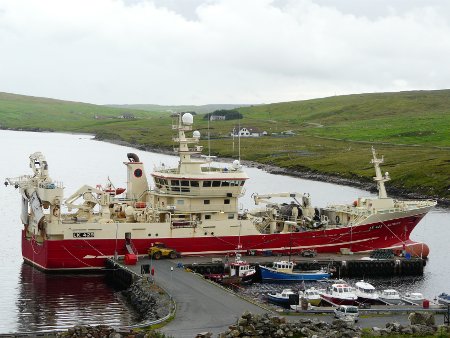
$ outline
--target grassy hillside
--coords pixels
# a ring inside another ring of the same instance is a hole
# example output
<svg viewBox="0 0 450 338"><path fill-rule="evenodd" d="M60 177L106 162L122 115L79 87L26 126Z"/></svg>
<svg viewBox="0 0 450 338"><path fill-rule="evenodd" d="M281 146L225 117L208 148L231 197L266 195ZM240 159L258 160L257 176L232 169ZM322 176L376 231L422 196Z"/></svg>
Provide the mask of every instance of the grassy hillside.
<svg viewBox="0 0 450 338"><path fill-rule="evenodd" d="M368 182L372 181L373 171L370 147L374 146L379 154L385 155L384 170L390 172L392 179L388 184L388 188L450 200L450 90L441 90L340 96L321 99L244 107L238 109L245 117L241 120L210 122L211 154L237 158L237 140L233 140L229 135L232 129L239 126L258 128L270 135L257 138L241 138L241 158L279 166L297 171L321 173ZM0 94L0 123L3 127L85 132L94 133L100 138L122 140L147 149L154 148L170 149L172 145L171 138L170 118L167 113L153 113L125 109L139 118L129 120L117 118L118 114L122 114L124 109L45 99ZM207 148L208 122L198 115L195 120L195 128L201 132L203 145ZM112 118L94 119L95 114L100 114ZM281 133L291 130L296 135L286 136ZM293 190L302 191L302 187L293 187Z"/></svg>
<svg viewBox="0 0 450 338"><path fill-rule="evenodd" d="M0 126L3 128L9 128L35 130L37 129L46 130L77 131L88 131L92 128L97 128L103 126L108 126L117 122L124 122L120 116L129 114L139 119L162 115L158 112L151 112L139 110L116 108L90 104L35 97L4 93L0 93Z"/></svg>

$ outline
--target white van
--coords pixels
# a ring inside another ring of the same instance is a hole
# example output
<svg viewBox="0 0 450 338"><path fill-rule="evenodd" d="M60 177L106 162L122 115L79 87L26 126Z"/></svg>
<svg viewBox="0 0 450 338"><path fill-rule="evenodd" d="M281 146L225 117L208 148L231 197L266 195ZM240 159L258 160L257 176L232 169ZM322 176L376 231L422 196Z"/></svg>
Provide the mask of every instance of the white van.
<svg viewBox="0 0 450 338"><path fill-rule="evenodd" d="M334 310L334 314L335 318L347 319L351 319L357 322L359 318L359 312L358 307L354 306L345 305L341 305Z"/></svg>

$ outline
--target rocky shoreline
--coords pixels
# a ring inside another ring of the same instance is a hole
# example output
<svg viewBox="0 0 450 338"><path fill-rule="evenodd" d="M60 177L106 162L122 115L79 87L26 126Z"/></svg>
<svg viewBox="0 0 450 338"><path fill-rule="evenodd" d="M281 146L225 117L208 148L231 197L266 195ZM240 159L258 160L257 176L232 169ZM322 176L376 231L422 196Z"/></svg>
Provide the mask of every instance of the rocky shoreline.
<svg viewBox="0 0 450 338"><path fill-rule="evenodd" d="M285 317L276 316L269 314L256 315L246 311L241 317L224 332L218 334L217 338L236 338L240 337L253 338L273 338L296 337L325 338L345 338L391 336L399 337L424 336L448 337L450 333L449 327L444 325L436 326L433 314L420 312L409 314L410 325L403 325L393 322L388 322L384 328L375 327L363 329L350 320L337 319L330 323L313 319L301 318L297 320L289 320ZM163 338L167 336L159 332L151 329L130 330L126 329L116 329L101 325L99 326L76 326L63 332L47 335L47 337L72 338L82 337L95 338L99 337L110 338ZM213 334L209 332L200 332L194 338L212 338Z"/></svg>
<svg viewBox="0 0 450 338"><path fill-rule="evenodd" d="M270 164L264 164L252 161L242 160L241 163L248 167L257 168L276 175L282 175L329 183L340 185L344 185L367 190L373 193L377 193L377 188L375 183L370 181L361 180L341 177L342 176L325 174L320 172L306 169L300 170L294 170ZM444 198L440 198L403 190L390 186L386 187L388 193L392 196L397 198L418 199L432 199L437 201L439 207L450 208L450 199ZM104 139L96 137L93 139L100 141L135 148L144 151L176 156L175 152L165 148L148 146L139 144L133 144L125 141L119 140ZM233 159L217 157L214 161L221 162L229 162Z"/></svg>

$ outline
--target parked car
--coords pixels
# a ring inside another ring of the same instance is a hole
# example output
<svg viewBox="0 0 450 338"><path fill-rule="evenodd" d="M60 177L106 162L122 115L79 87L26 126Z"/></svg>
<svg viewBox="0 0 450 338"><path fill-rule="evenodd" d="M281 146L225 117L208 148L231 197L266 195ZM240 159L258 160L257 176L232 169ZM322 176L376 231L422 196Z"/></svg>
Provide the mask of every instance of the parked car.
<svg viewBox="0 0 450 338"><path fill-rule="evenodd" d="M301 251L301 256L306 257L316 257L317 253L317 251L312 249L306 249Z"/></svg>
<svg viewBox="0 0 450 338"><path fill-rule="evenodd" d="M346 305L341 305L334 310L334 314L335 318L347 319L351 319L357 322L359 318L359 312L358 307L354 306Z"/></svg>

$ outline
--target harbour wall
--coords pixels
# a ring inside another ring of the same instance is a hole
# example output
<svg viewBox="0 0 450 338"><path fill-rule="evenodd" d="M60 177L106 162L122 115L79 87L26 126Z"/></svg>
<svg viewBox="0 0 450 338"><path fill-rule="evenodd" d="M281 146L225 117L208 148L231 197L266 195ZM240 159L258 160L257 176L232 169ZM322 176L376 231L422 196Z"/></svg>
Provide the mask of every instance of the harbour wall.
<svg viewBox="0 0 450 338"><path fill-rule="evenodd" d="M306 270L318 270L322 268L331 272L334 278L380 277L411 276L421 276L424 272L424 268L426 264L426 260L418 258L412 259L397 259L375 260L366 260L346 258L341 258L338 260L314 260L296 261L294 269L305 271ZM227 267L224 262L203 262L195 263L186 263L182 266L200 274L223 273ZM269 266L274 262L271 260L264 260L259 262L249 262L250 266L254 266L257 272L256 280L261 280L259 265Z"/></svg>
<svg viewBox="0 0 450 338"><path fill-rule="evenodd" d="M176 312L176 305L170 295L161 286L157 285L149 278L143 277L119 262L112 259L106 259L105 266L106 279L122 290L122 293L141 320L138 324L127 327L132 328L146 327L166 321Z"/></svg>

